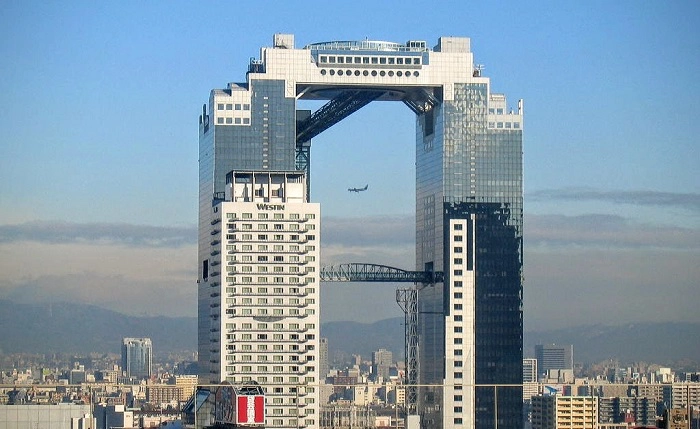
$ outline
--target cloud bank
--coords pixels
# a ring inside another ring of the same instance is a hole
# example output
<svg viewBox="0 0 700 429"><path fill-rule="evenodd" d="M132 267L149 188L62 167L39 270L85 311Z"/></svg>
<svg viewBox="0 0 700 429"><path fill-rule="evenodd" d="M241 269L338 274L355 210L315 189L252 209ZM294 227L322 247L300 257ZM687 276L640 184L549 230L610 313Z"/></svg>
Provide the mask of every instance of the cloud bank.
<svg viewBox="0 0 700 429"><path fill-rule="evenodd" d="M680 193L642 190L603 190L588 188L568 188L564 189L540 190L527 193L526 198L529 201L563 200L572 201L597 201L610 202L620 204L628 204L640 206L671 207L681 208L696 213L700 213L700 194L694 193Z"/></svg>
<svg viewBox="0 0 700 429"><path fill-rule="evenodd" d="M168 227L125 224L93 223L85 224L51 221L36 221L14 225L0 225L0 243L8 243L26 241L39 242L51 244L66 243L91 243L118 244L136 247L177 247L195 243L197 239L197 227Z"/></svg>
<svg viewBox="0 0 700 429"><path fill-rule="evenodd" d="M525 320L527 329L562 327L591 322L612 324L642 321L700 321L700 314L693 308L700 298L700 230L694 228L639 223L617 215L595 214L572 216L552 215L525 215ZM21 301L72 301L85 302L129 314L196 316L196 229L120 224L87 224L34 222L20 225L0 225L0 297ZM412 270L415 263L415 222L413 216L370 216L351 218L331 217L322 219L322 265L355 262L371 262ZM321 287L322 321L349 320L369 322L402 315L395 301L395 290L407 284L381 284L323 283Z"/></svg>

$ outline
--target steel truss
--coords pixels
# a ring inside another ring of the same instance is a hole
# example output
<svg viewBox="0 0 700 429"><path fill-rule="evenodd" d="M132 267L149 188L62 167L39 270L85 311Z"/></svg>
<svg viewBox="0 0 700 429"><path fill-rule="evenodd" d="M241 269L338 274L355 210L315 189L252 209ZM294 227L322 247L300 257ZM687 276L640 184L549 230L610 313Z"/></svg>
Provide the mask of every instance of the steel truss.
<svg viewBox="0 0 700 429"><path fill-rule="evenodd" d="M296 140L298 146L302 143L310 140L319 134L384 94L384 90L350 90L342 92L323 106L317 110L307 119L298 124Z"/></svg>
<svg viewBox="0 0 700 429"><path fill-rule="evenodd" d="M443 273L431 271L409 271L383 265L363 263L349 263L335 266L329 266L321 268L320 280L330 282L405 282L427 284L431 284L438 283L443 281Z"/></svg>
<svg viewBox="0 0 700 429"><path fill-rule="evenodd" d="M407 387L406 403L409 415L415 412L418 398L419 357L418 310L418 292L425 287L443 282L444 276L443 272L427 271L408 271L383 265L358 263L351 263L335 266L322 267L320 275L321 281L334 282L407 282L414 283L414 287L396 289L396 301L403 311L405 318L405 350L406 368L405 383Z"/></svg>

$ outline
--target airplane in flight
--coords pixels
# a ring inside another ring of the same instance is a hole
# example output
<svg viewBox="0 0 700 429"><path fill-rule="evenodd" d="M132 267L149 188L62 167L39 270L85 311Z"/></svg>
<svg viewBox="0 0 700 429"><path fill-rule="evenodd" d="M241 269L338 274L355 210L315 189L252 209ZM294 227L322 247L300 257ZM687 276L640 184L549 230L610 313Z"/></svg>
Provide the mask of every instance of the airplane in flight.
<svg viewBox="0 0 700 429"><path fill-rule="evenodd" d="M363 188L348 188L348 191L351 192L360 193L358 192L366 191L368 188L368 184Z"/></svg>

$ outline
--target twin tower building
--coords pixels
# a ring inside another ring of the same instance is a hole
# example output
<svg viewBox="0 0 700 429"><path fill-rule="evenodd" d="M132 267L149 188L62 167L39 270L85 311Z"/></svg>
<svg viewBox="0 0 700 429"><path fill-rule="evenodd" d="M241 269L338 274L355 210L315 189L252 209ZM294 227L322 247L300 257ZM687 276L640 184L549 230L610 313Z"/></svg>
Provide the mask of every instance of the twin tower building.
<svg viewBox="0 0 700 429"><path fill-rule="evenodd" d="M296 48L293 35L277 34L272 47L262 47L259 59L250 60L245 81L212 91L199 119L199 208L198 339L200 383L260 384L266 392L266 428L316 428L320 426L320 386L326 375L319 372L321 236L320 206L310 196L311 139L371 101L395 101L404 103L416 117L416 270L443 271L444 281L418 291L417 395L414 411L424 428L522 428L522 239L523 235L522 102L510 110L504 95L491 92L490 81L475 64L469 38L441 37L431 50L424 41L410 41L404 44L368 40L323 42ZM314 112L296 109L299 99L328 100L323 107Z"/></svg>

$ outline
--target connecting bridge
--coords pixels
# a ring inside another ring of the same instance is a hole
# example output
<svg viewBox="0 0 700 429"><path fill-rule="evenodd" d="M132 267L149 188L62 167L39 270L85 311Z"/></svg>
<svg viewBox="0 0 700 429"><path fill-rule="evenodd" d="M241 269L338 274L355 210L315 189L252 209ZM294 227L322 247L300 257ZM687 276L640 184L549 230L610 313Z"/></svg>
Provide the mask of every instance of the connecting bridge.
<svg viewBox="0 0 700 429"><path fill-rule="evenodd" d="M408 271L383 265L360 263L349 263L335 266L329 266L321 268L320 280L328 282L404 282L428 284L433 284L442 282L444 277L442 272L427 271Z"/></svg>

